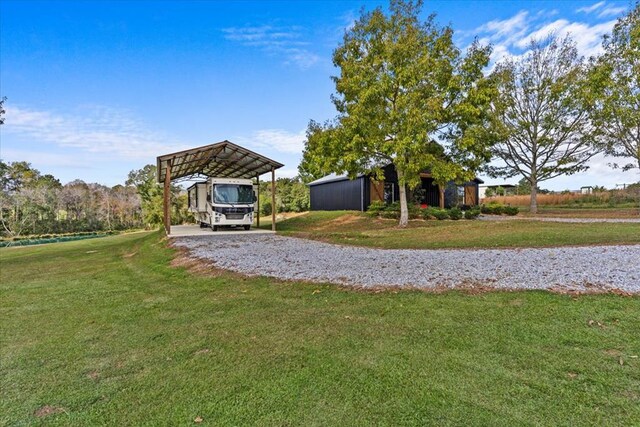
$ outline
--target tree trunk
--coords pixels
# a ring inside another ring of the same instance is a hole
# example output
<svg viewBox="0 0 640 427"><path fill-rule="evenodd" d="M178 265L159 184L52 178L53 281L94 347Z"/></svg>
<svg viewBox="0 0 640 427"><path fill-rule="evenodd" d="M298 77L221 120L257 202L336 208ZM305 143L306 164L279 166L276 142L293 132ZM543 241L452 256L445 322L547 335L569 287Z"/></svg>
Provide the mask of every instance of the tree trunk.
<svg viewBox="0 0 640 427"><path fill-rule="evenodd" d="M531 181L531 185L530 206L530 213L535 214L537 214L538 211L537 206L537 180L533 179Z"/></svg>
<svg viewBox="0 0 640 427"><path fill-rule="evenodd" d="M398 184L400 204L400 216L399 227L405 228L408 224L408 211L407 200L406 187L403 181L404 181L402 172L400 170L396 170L398 178Z"/></svg>

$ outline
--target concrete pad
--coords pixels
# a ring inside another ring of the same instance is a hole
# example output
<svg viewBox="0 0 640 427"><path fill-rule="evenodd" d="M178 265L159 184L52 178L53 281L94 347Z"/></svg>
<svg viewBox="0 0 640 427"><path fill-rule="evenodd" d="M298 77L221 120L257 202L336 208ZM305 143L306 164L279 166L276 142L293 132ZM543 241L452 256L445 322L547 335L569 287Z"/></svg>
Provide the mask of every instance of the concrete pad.
<svg viewBox="0 0 640 427"><path fill-rule="evenodd" d="M201 236L209 236L232 235L251 235L274 234L274 231L254 228L250 230L245 230L241 227L231 228L223 228L215 232L210 229L212 228L201 228L197 225L180 225L176 226L171 226L171 233L168 237Z"/></svg>

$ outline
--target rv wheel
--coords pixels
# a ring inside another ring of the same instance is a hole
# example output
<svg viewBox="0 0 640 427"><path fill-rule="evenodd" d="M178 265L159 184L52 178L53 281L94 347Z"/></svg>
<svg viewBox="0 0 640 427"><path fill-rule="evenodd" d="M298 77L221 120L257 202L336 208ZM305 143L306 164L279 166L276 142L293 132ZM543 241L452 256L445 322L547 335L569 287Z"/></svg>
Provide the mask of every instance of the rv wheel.
<svg viewBox="0 0 640 427"><path fill-rule="evenodd" d="M251 226L252 225L244 225L244 230L248 230L246 231L250 230Z"/></svg>
<svg viewBox="0 0 640 427"><path fill-rule="evenodd" d="M218 232L218 227L217 225L213 225L212 227L212 231L216 232L217 230Z"/></svg>

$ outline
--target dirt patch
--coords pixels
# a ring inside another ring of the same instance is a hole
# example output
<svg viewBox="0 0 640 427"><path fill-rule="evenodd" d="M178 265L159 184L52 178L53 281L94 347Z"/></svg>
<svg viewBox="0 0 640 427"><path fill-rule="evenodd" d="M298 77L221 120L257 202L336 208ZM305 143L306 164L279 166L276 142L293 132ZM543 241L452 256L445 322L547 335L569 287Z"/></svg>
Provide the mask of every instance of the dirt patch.
<svg viewBox="0 0 640 427"><path fill-rule="evenodd" d="M86 374L86 376L89 378L95 381L97 381L98 380L100 375L99 374L97 371L91 371Z"/></svg>
<svg viewBox="0 0 640 427"><path fill-rule="evenodd" d="M604 351L605 354L612 357L620 357L622 354L622 352L616 349L609 349Z"/></svg>
<svg viewBox="0 0 640 427"><path fill-rule="evenodd" d="M35 416L39 418L61 413L66 412L64 408L60 407L56 407L48 405L45 405L38 409L34 412L34 416Z"/></svg>
<svg viewBox="0 0 640 427"><path fill-rule="evenodd" d="M130 258L134 256L139 252L136 251L134 252L127 253L123 255L123 258Z"/></svg>
<svg viewBox="0 0 640 427"><path fill-rule="evenodd" d="M338 227L342 227L352 225L357 222L361 222L364 218L361 216L350 214L346 214L332 220L321 226L315 227L312 229L315 231L323 231L327 229L334 230Z"/></svg>

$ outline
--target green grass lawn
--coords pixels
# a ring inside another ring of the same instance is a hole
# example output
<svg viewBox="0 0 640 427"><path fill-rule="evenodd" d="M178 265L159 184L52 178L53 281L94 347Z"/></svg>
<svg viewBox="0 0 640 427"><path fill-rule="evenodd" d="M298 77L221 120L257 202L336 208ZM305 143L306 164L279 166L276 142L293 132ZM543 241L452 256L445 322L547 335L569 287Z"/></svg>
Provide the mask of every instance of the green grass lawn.
<svg viewBox="0 0 640 427"><path fill-rule="evenodd" d="M333 243L384 248L410 248L415 249L456 248L537 247L571 245L616 244L640 244L640 223L572 223L546 222L522 219L503 221L458 220L460 221L412 220L407 228L401 229L397 227L398 220L386 219L374 219L360 212L348 211L315 211L279 222L277 226L279 234L309 238ZM270 228L270 222L264 221L263 228Z"/></svg>
<svg viewBox="0 0 640 427"><path fill-rule="evenodd" d="M184 268L170 266L174 254L156 233L141 233L74 242L0 250L1 270L0 321L1 388L0 425L190 425L197 416L207 425L640 425L640 298L603 295L573 297L542 292L500 292L472 295L455 292L432 294L415 291L366 293L331 286L279 282L264 278L243 278L230 274L195 275Z"/></svg>

